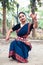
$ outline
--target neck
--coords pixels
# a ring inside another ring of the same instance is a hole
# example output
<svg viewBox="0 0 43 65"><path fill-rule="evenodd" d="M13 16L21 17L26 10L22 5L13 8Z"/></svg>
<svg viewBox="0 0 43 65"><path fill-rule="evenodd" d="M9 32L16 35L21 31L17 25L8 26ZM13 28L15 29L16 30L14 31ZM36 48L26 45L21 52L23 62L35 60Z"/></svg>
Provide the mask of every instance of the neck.
<svg viewBox="0 0 43 65"><path fill-rule="evenodd" d="M21 23L23 24L27 23L25 22L25 21Z"/></svg>

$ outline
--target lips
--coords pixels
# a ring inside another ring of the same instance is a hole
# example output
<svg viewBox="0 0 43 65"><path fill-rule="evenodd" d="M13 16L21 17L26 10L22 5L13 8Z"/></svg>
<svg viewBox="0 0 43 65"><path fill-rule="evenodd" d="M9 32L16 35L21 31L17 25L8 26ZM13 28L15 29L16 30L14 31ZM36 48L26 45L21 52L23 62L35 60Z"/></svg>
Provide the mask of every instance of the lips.
<svg viewBox="0 0 43 65"><path fill-rule="evenodd" d="M23 20L25 19L20 19Z"/></svg>

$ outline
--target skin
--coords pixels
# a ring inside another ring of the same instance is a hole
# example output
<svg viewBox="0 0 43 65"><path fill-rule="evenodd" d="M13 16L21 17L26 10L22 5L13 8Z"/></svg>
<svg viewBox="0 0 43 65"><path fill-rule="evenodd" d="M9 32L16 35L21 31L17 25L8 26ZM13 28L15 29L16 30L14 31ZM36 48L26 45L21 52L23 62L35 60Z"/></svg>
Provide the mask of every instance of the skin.
<svg viewBox="0 0 43 65"><path fill-rule="evenodd" d="M26 20L26 16L22 13L20 13L19 18L22 24L25 24ZM10 36L10 34L14 31L11 29L7 32L6 37L6 41L9 40ZM37 28L37 22L35 20L33 27L33 28Z"/></svg>
<svg viewBox="0 0 43 65"><path fill-rule="evenodd" d="M22 24L25 24L26 20L26 17L22 12L19 16L19 18Z"/></svg>

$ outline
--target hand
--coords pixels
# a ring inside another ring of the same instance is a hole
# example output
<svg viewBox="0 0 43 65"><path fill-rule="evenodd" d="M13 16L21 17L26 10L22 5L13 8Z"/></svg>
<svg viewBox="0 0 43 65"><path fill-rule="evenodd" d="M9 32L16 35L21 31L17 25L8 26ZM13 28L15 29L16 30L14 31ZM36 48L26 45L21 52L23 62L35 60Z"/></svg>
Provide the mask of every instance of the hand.
<svg viewBox="0 0 43 65"><path fill-rule="evenodd" d="M6 39L7 42L9 40L9 36L7 36Z"/></svg>

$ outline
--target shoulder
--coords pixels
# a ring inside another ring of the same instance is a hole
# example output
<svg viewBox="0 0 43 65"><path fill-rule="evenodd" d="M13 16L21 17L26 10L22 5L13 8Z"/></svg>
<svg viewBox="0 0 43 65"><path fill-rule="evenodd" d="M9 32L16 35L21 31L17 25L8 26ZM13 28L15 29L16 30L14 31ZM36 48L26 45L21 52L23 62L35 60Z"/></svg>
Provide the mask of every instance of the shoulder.
<svg viewBox="0 0 43 65"><path fill-rule="evenodd" d="M14 31L19 29L20 27L20 23L12 27L13 32Z"/></svg>
<svg viewBox="0 0 43 65"><path fill-rule="evenodd" d="M21 23L15 25L12 27L15 27L16 25L16 27L21 25L19 24Z"/></svg>

